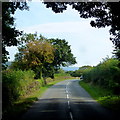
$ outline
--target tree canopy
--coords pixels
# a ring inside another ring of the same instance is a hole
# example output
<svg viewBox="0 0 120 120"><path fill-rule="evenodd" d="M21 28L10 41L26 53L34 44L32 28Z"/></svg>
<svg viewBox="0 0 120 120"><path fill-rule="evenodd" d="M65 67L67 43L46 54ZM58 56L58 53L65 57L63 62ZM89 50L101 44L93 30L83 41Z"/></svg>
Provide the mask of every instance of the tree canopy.
<svg viewBox="0 0 120 120"><path fill-rule="evenodd" d="M120 2L114 2L116 3L110 2L44 2L44 5L45 3L47 8L52 8L52 10L56 13L61 13L65 10L67 10L67 5L71 5L73 9L77 10L78 11L81 18L86 18L84 19L90 18L94 18L90 23L92 27L97 27L99 28L109 26L111 27L109 33L110 31L111 36L110 40L112 40L113 44L114 44L116 49L119 50L120 48ZM120 55L120 52L117 53L118 59Z"/></svg>
<svg viewBox="0 0 120 120"><path fill-rule="evenodd" d="M111 38L110 38L115 46L116 48L116 55L120 58L120 19L120 13L119 15L120 9L120 2L112 3L114 2L55 2L45 2L45 0L44 0L44 4L45 4L47 8L52 8L52 10L56 13L60 13L67 9L68 5L72 6L73 9L77 10L81 18L85 18L85 19L89 18L93 18L93 19L90 24L91 24L92 27L96 27L100 28L102 27L111 26L110 30ZM7 56L9 53L6 49L7 46L16 46L18 45L20 41L16 38L19 37L22 33L22 32L16 29L14 22L15 20L13 15L17 9L24 10L28 10L28 7L26 2L3 2L2 5L2 61L3 65L8 60Z"/></svg>
<svg viewBox="0 0 120 120"><path fill-rule="evenodd" d="M75 57L73 55L71 51L70 45L68 45L68 42L66 40L62 39L63 40L59 39L49 39L50 43L54 46L55 50L55 59L53 63L56 68L58 67L59 68L61 66L68 66L76 63Z"/></svg>
<svg viewBox="0 0 120 120"><path fill-rule="evenodd" d="M48 39L41 35L39 36L38 37L36 33L34 34L25 34L20 38L23 42L25 45L22 44L19 48L19 54L18 52L15 56L15 60L12 65L11 68L18 69L16 68L24 70L25 69L30 69L34 70L38 78L42 76L45 78L47 77L51 77L54 78L54 74L56 70L57 70L62 66L66 66L71 65L76 63L75 57L73 55L71 51L70 45L67 44L69 43L64 40L58 39Z"/></svg>
<svg viewBox="0 0 120 120"><path fill-rule="evenodd" d="M16 10L18 9L23 10L25 9L28 10L28 7L26 2L3 2L2 5L2 62L4 67L6 61L8 60L7 55L9 55L9 53L6 49L6 47L15 46L17 46L19 42L17 38L18 37L23 34L22 33L22 32L16 29L14 23L15 20L13 15L14 15Z"/></svg>

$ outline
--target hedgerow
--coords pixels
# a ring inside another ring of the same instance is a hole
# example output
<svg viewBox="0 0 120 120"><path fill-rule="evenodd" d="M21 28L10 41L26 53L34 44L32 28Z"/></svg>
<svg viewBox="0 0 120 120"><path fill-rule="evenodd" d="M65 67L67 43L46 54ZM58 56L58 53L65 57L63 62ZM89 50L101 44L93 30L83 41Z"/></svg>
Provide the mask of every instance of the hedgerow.
<svg viewBox="0 0 120 120"><path fill-rule="evenodd" d="M15 100L19 99L22 96L24 96L28 94L34 90L37 89L41 88L40 87L40 82L39 82L36 80L34 78L35 75L33 71L29 70L28 71L16 70L18 71L12 70L5 70L7 71L3 71L2 76L2 85L3 89L2 93L3 97L2 96L3 102L3 108L5 108L9 106L12 106Z"/></svg>
<svg viewBox="0 0 120 120"><path fill-rule="evenodd" d="M83 77L84 81L89 82L92 84L96 85L100 85L99 86L107 89L112 90L112 92L116 94L120 94L120 68L118 67L119 61L115 59L109 59L105 60L96 66L89 69L84 70L83 75Z"/></svg>

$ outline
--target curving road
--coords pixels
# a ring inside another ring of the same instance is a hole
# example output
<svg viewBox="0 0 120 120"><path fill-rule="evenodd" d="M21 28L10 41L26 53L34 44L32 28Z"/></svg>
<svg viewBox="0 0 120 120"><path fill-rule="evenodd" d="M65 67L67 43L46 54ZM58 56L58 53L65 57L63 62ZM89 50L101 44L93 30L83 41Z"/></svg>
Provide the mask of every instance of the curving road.
<svg viewBox="0 0 120 120"><path fill-rule="evenodd" d="M78 82L80 81L78 80L65 80L67 81L63 81L56 84L47 90L43 96L24 114L20 119L25 120L114 120L119 119L117 115L112 113L112 112L102 107L94 100L91 97L83 88L79 86Z"/></svg>

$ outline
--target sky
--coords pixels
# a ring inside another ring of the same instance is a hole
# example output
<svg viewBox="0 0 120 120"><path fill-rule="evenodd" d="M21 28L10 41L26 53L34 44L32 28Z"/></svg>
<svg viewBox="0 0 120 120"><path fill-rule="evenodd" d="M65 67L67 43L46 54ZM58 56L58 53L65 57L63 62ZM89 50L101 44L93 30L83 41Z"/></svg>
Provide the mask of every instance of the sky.
<svg viewBox="0 0 120 120"><path fill-rule="evenodd" d="M74 10L69 5L67 10L66 10L62 13L55 13L50 9L52 8L46 8L45 4L44 4L40 2L28 2L29 10L30 11L25 10L23 11L17 10L14 16L15 18L15 25L17 29L22 30L26 33L33 33L38 32L36 33L41 34L47 38L54 38L65 39L71 47L72 52L77 62L74 66L78 67L86 65L97 66L95 65L99 64L102 59L107 57L107 56L111 57L114 48L112 43L109 38L110 38L109 31L110 27L103 28L99 28L101 29L91 27L90 22L93 19L88 19L80 18L78 11ZM18 52L17 47L6 47L10 54L9 57L10 57L9 61L13 61L14 59L14 55Z"/></svg>

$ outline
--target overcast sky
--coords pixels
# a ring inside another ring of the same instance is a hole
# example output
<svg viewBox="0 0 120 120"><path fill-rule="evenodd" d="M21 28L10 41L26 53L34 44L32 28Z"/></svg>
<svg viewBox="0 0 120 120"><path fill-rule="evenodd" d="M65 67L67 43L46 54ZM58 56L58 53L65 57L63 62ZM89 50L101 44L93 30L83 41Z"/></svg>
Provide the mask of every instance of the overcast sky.
<svg viewBox="0 0 120 120"><path fill-rule="evenodd" d="M112 42L108 39L110 38L109 32L109 28L99 28L101 29L91 27L90 24L91 19L83 19L79 17L79 13L71 8L72 7L68 7L68 9L62 13L54 13L50 8L46 8L44 4L40 2L30 2L32 3L28 3L30 10L28 11L24 10L24 11L17 10L15 14L16 21L15 19L17 29L22 30L26 33L33 33L38 32L36 33L41 34L44 36L48 38L56 38L65 39L71 46L72 52L76 58L77 62L75 66L79 67L85 65L90 65L94 66L96 65L104 58L108 55L110 57L112 56L113 46ZM10 58L9 62L14 60L14 56L17 51L17 47L11 47L6 49L9 50L10 54Z"/></svg>

